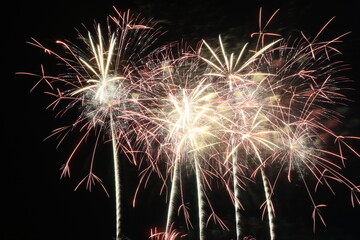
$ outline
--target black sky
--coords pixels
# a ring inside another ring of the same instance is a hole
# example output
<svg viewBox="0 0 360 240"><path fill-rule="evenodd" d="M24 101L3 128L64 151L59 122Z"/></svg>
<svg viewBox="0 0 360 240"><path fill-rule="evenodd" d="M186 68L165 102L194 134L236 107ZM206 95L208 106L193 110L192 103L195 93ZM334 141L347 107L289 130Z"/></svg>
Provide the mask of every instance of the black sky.
<svg viewBox="0 0 360 240"><path fill-rule="evenodd" d="M70 179L60 180L60 167L70 153L71 140L56 150L56 140L42 141L55 128L66 124L67 119L54 118L55 113L45 109L50 99L42 94L41 89L29 92L37 79L15 74L22 71L36 73L40 73L40 64L44 64L46 70L51 75L56 62L39 50L27 44L31 37L54 46L57 39L76 39L75 27L81 29L81 23L91 27L95 20L104 23L108 14L113 14L113 4L120 10L133 9L147 17L161 20L164 29L168 31L163 41L170 41L182 38L194 42L202 38L214 38L220 34L233 34L246 37L257 29L258 8L263 7L264 14L268 16L277 9L281 9L274 23L283 32L302 30L309 35L315 34L331 17L336 16L335 21L330 25L326 34L332 36L351 31L352 33L344 38L344 43L339 45L344 59L353 67L346 75L355 81L352 86L357 90L348 93L354 102L349 104L349 110L345 114L343 131L360 137L359 93L360 89L360 23L359 19L360 9L358 0L332 1L299 1L293 0L257 1L200 0L186 1L139 0L131 1L76 1L64 0L62 1L30 1L22 2L14 1L10 10L11 18L11 32L5 34L11 44L3 46L10 57L10 70L6 69L6 79L2 79L4 108L1 120L4 148L2 160L5 164L2 185L5 202L2 206L5 225L0 233L0 239L9 240L43 240L47 239L58 240L110 240L114 235L114 204L98 186L90 193L83 188L75 192L74 188L86 172L86 167L79 164ZM328 226L324 227L319 224L316 233L312 233L311 205L303 189L295 184L291 187L284 183L284 190L275 198L282 202L278 207L279 240L311 239L324 240L354 240L359 238L360 214L360 206L351 209L349 194L341 186L337 189L337 196L333 196L325 191L319 193L319 201L329 205L323 212ZM147 239L149 228L164 226L166 206L164 195L158 196L161 185L155 179L151 181L149 187L140 194L137 208L132 208L131 201L136 181L136 168L128 164L123 184L129 187L124 198L124 232L130 239L137 240ZM266 240L266 224L260 221L261 212L254 207L248 214L247 225L249 234L257 235L257 240ZM107 159L107 144L100 152L101 159L96 162L99 173L112 196L112 176L111 163ZM360 185L360 159L353 156L349 161L345 174ZM221 235L216 239L229 239L230 233ZM220 212L227 211L228 207L220 208ZM79 154L85 158L89 156Z"/></svg>

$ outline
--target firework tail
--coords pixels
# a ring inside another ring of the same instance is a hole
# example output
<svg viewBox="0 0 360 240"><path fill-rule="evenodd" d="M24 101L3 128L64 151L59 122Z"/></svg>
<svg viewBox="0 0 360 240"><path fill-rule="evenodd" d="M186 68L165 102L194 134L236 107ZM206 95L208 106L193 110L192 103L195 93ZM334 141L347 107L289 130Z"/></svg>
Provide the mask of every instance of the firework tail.
<svg viewBox="0 0 360 240"><path fill-rule="evenodd" d="M232 163L233 183L234 199L234 203L235 219L236 235L236 239L239 240L240 238L241 233L240 220L241 216L239 210L240 212L239 199L239 190L237 176L238 169L237 168L237 154L238 153L234 152L232 154Z"/></svg>
<svg viewBox="0 0 360 240"><path fill-rule="evenodd" d="M113 157L114 171L115 191L116 212L116 231L115 240L120 240L121 238L121 194L120 173L120 163L118 158L116 142L115 126L114 125L115 123L113 119L112 113L110 111L110 121L111 135L113 151Z"/></svg>
<svg viewBox="0 0 360 240"><path fill-rule="evenodd" d="M170 234L171 227L173 218L173 215L175 211L175 198L177 195L177 188L179 185L179 176L180 172L179 161L178 157L177 157L175 162L174 163L174 167L171 185L169 204L167 216L166 229L166 236ZM194 158L195 171L196 181L197 196L198 208L198 215L199 221L198 219L199 231L199 239L202 240L204 239L204 228L205 224L204 221L203 196L201 180L201 174L200 169L199 162L196 156Z"/></svg>
<svg viewBox="0 0 360 240"><path fill-rule="evenodd" d="M197 196L198 204L198 215L199 235L199 239L202 240L205 238L204 233L204 229L205 225L204 221L203 196L201 180L201 174L200 169L199 162L196 156L194 156L195 173L196 177Z"/></svg>
<svg viewBox="0 0 360 240"><path fill-rule="evenodd" d="M175 159L173 173L171 181L171 186L169 203L167 215L166 228L165 234L167 235L170 234L170 229L172 224L173 216L173 215L175 211L175 197L177 194L177 188L179 184L179 172L180 174L179 161L178 154L177 154Z"/></svg>
<svg viewBox="0 0 360 240"><path fill-rule="evenodd" d="M268 179L265 172L264 167L262 167L260 168L262 180L266 201L266 209L268 218L269 230L270 238L271 240L275 240L275 229L274 218L274 214L271 201L271 192L269 184Z"/></svg>

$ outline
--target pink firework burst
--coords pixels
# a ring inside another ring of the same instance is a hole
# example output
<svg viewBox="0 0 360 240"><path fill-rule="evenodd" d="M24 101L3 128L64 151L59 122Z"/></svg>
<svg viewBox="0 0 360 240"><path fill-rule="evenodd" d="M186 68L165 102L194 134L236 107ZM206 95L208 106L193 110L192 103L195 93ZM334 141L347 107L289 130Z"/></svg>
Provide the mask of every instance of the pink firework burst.
<svg viewBox="0 0 360 240"><path fill-rule="evenodd" d="M30 44L44 50L47 54L55 56L60 62L62 66L59 70L60 74L56 76L45 75L43 66L41 66L42 75L28 74L42 78L35 86L43 82L47 83L49 90L44 91L56 99L48 105L53 110L60 108L58 115L62 116L75 107L80 110L77 118L69 125L55 129L51 135L59 138L59 144L68 136L75 133L80 139L76 144L69 157L62 167L61 177L70 177L71 164L80 146L94 133L96 139L89 168L89 172L79 183L75 189L79 188L81 184L86 184L86 188L91 190L94 184L98 181L108 196L108 193L99 177L94 174L94 164L96 148L100 142L112 141L115 184L116 214L116 240L121 238L120 175L120 162L118 158L118 150L124 152L132 162L136 164L135 152L131 141L135 140L137 119L141 112L142 105L141 100L143 89L139 72L144 64L143 60L150 51L153 44L161 34L155 24L127 11L122 13L115 9L115 15L108 18L108 24L104 30L99 23L95 28L95 33L88 31L87 36L79 33L78 37L82 42L81 46L67 41L56 41L65 50L65 54L61 54L49 49L33 38Z"/></svg>
<svg viewBox="0 0 360 240"><path fill-rule="evenodd" d="M199 60L193 50L181 49L177 45L155 54L149 66L149 71L154 84L149 88L154 89L151 93L153 104L145 114L149 123L143 131L143 141L149 146L147 152L152 162L148 168L143 172L142 180L146 180L149 173L153 171L155 166L157 172L161 171L156 167L163 162L165 167L164 174L158 174L165 180L170 179L170 192L168 212L165 233L170 233L170 227L173 223L177 205L176 198L180 197L180 203L177 211L183 213L187 227L192 227L190 220L189 208L186 203L184 198L186 186L183 182L184 175L195 174L198 213L199 219L198 225L200 238L203 239L205 226L212 219L225 229L227 228L215 212L206 193L207 189L212 189L211 179L221 178L220 169L222 164L221 156L218 152L220 145L224 144L224 121L229 121L216 110L216 105L220 99L212 83L207 82L207 78L203 76ZM205 202L210 211L209 216L206 220L205 211Z"/></svg>
<svg viewBox="0 0 360 240"><path fill-rule="evenodd" d="M267 32L266 28L276 12L271 16L263 28L260 10L260 31L252 36L258 35L259 40L256 45L255 50L247 51L247 43L239 51L238 55L229 52L219 36L219 47L214 49L204 41L204 51L200 52L200 57L208 66L204 74L214 85L216 90L224 101L221 115L228 119L226 126L223 131L228 133L227 139L228 147L224 152L229 163L228 168L232 170L233 194L229 190L235 206L236 229L237 239L240 239L241 231L239 226L240 218L238 211L241 207L238 197L240 187L238 173L248 169L252 171L252 179L260 172L266 200L262 206L269 219L269 230L271 239L275 239L275 226L273 220L275 216L275 208L271 200L279 177L285 172L289 181L293 175L297 175L303 182L314 208L313 219L319 218L325 225L324 220L319 213L319 208L326 204L316 204L313 194L320 185L325 185L333 192L330 182L335 181L343 184L350 189L352 203L359 202L359 187L341 174L345 158L344 154L345 148L359 157L359 153L349 145L348 140L355 140L360 138L353 136L339 136L330 128L334 123L340 124L341 115L335 111L335 106L342 105L347 98L342 92L342 84L349 81L340 75L342 71L348 69L347 65L336 59L340 52L335 46L345 34L326 41L320 40L321 35L332 20L327 23L312 40L301 32L300 37L296 39L278 40L281 35ZM309 183L312 178L316 179L314 190L310 190ZM275 171L275 180L271 180Z"/></svg>
<svg viewBox="0 0 360 240"><path fill-rule="evenodd" d="M334 126L341 124L341 114L336 111L336 106L342 106L347 99L342 92L342 86L349 81L340 74L349 67L337 58L340 52L335 46L347 33L326 41L320 40L321 35L333 19L330 19L313 39L309 38L302 31L298 38L290 38L281 42L279 46L262 55L258 63L259 71L268 73L265 83L268 90L273 95L271 99L273 107L266 114L269 125L273 131L273 136L268 136L270 140L277 146L267 159L266 164L269 173L277 172L275 179L271 184L271 195L274 194L276 184L281 174L286 173L287 178L290 183L294 175L300 178L304 185L314 208L312 217L314 222L314 231L316 219L320 219L325 226L325 222L318 209L327 205L315 203L314 193L318 187L322 185L327 187L333 192L331 185L332 181L338 182L350 189L352 203L359 203L359 187L341 173L346 158L343 153L345 148L359 157L359 153L349 145L348 140L359 140L359 137L338 135L334 130ZM310 182L316 182L313 191L310 186ZM261 167L252 173L255 175Z"/></svg>

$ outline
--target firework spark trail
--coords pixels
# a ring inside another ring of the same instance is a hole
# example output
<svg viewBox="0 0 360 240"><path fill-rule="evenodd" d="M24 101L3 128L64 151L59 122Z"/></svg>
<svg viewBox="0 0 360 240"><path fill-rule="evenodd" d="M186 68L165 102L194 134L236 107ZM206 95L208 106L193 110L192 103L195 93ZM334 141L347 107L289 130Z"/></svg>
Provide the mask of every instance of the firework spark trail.
<svg viewBox="0 0 360 240"><path fill-rule="evenodd" d="M270 190L269 181L267 177L263 166L260 169L261 173L262 181L264 189L265 195L265 200L264 206L266 202L266 207L264 207L264 213L266 209L269 225L269 230L270 238L271 240L275 239L275 228L274 219L275 215L274 214L274 210L273 205L271 200L272 190Z"/></svg>
<svg viewBox="0 0 360 240"><path fill-rule="evenodd" d="M180 171L179 167L180 163L179 164L179 159L176 158L174 161L173 178L172 176L171 182L171 186L170 193L168 210L166 222L165 234L168 235L170 232L170 228L173 223L173 215L175 211L175 206L176 202L175 201L176 197L178 194L179 182L180 178L179 175L180 175L179 171ZM177 156L180 156L180 153L178 153Z"/></svg>
<svg viewBox="0 0 360 240"><path fill-rule="evenodd" d="M110 126L112 143L113 155L114 172L115 184L115 189L116 209L116 240L120 240L121 238L121 192L120 171L120 163L118 159L118 154L116 140L116 136L115 123L112 114L110 114Z"/></svg>
<svg viewBox="0 0 360 240"><path fill-rule="evenodd" d="M238 168L237 163L238 159L237 154L235 151L231 154L232 161L233 179L234 203L235 219L236 236L236 239L239 240L241 235L241 231L240 218L241 216L239 210L240 212L240 202L239 204L240 191L238 187L239 183L238 182ZM232 140L231 145L235 147L235 143L233 139Z"/></svg>
<svg viewBox="0 0 360 240"><path fill-rule="evenodd" d="M136 131L136 124L142 104L138 97L141 93L142 89L138 72L142 67L143 59L150 52L150 48L161 34L152 22L131 14L130 11L120 12L115 9L116 15L109 17L106 34L102 34L100 23L96 28L96 37L88 30L87 38L79 32L79 38L83 40L84 48L67 41L57 41L66 51L66 57L45 47L38 41L34 39L29 43L42 49L47 53L54 56L62 62L64 67L63 72L55 77L45 75L43 66L41 66L42 75L40 80L35 86L44 81L50 87L50 91L45 92L56 98L49 106L53 109L61 108L58 114L62 116L75 106L81 110L77 119L69 127L62 127L54 130L51 136L59 136L59 144L76 128L82 136L62 168L61 177L70 177L70 164L80 145L84 144L92 131L97 134L95 146L93 151L89 174L79 182L75 189L79 188L82 183L86 182L86 188L91 190L96 181L100 183L104 190L108 194L101 180L93 172L93 165L96 148L99 142L100 134L109 135L112 145L115 185L116 217L116 240L121 239L122 234L121 223L121 206L120 163L118 157L118 149L128 155L129 159L136 164L135 153L131 143ZM34 76L37 74L28 74Z"/></svg>

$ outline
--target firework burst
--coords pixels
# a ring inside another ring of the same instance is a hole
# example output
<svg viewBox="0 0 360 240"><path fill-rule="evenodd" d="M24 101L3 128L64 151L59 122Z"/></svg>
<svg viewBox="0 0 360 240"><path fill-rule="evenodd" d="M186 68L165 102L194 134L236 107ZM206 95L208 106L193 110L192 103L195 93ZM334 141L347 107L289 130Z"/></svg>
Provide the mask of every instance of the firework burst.
<svg viewBox="0 0 360 240"><path fill-rule="evenodd" d="M240 225L240 212L241 204L239 200L239 195L241 186L239 183L239 173L244 171L243 167L248 168L247 156L252 154L256 156L261 165L264 164L264 155L265 149L272 150L276 145L268 139L269 134L273 132L272 128L266 127L268 123L267 117L269 109L273 108L272 103L266 100L273 98L272 92L267 92L265 87L266 79L271 74L266 72L259 72L257 68L257 63L260 57L272 48L279 41L275 41L254 52L250 57L246 58L245 55L247 44L244 45L237 57L233 53L227 54L223 43L221 37L219 37L219 49L212 49L204 40L204 43L210 53L211 58L207 58L200 54L200 58L210 66L204 75L210 78L212 82L218 83L219 89L222 93L225 101L225 107L219 109L229 120L225 130L224 131L228 132L227 140L228 144L224 153L227 161L231 159L230 169L232 167L233 191L234 195L233 200L235 208L236 238L240 239L241 232ZM268 204L268 210L271 205L270 200L269 189L264 171L262 169L262 176ZM272 217L272 213L269 209L269 221ZM239 158L242 160L240 163Z"/></svg>
<svg viewBox="0 0 360 240"><path fill-rule="evenodd" d="M275 239L275 227L274 223L275 209L271 200L275 186L280 174L286 169L288 180L291 181L291 175L297 173L303 182L314 208L313 219L318 218L325 224L318 210L326 204L316 204L308 183L308 171L316 180L316 188L321 185L325 185L333 191L329 183L330 179L342 183L351 190L352 203L359 202L356 192L360 191L357 186L339 172L341 166L333 161L337 158L344 164L343 150L345 146L352 152L359 155L345 140L360 138L351 136L346 137L337 135L327 126L326 122L339 122L340 114L333 110L333 106L347 99L340 91L342 82L347 82L345 78L339 77L339 72L348 68L344 63L332 60L340 53L334 46L345 34L328 41L320 41L319 38L332 19L325 25L313 39L307 38L303 32L298 40L275 40L267 45L265 38L277 38L281 35L267 32L266 28L277 11L271 17L263 28L260 9L259 25L261 29L251 37L258 35L258 40L254 51L246 52L247 44L240 50L237 56L233 53L228 54L220 36L219 39L219 49L214 49L204 41L205 49L209 52L200 53L200 58L209 66L204 74L216 86L216 90L222 98L226 107L218 108L222 115L226 117L228 125L223 130L228 133L227 139L228 147L225 153L227 161L231 159L231 163L227 166L232 169L233 193L229 192L232 196L235 208L236 235L239 240L241 233L239 212L241 204L238 200L240 184L237 175L247 169L252 169L252 179L260 171L266 199L262 206L268 217L270 238ZM330 138L338 145L338 152L331 151ZM268 176L278 170L278 174L273 183Z"/></svg>
<svg viewBox="0 0 360 240"><path fill-rule="evenodd" d="M200 239L204 239L205 235L204 230L206 223L211 219L219 223L223 228L227 228L215 213L206 193L206 189L211 188L210 179L220 177L217 168L214 164L220 164L217 151L219 146L223 141L222 137L224 126L222 121L227 121L225 117L215 110L216 100L218 95L213 86L202 74L198 59L193 52L181 50L177 51L166 49L166 53L160 53L153 63L151 73L155 83L151 88L157 90L152 92L154 101L156 107L150 108L147 115L151 124L149 134L145 137L150 146L158 146L156 153L152 158L157 163L166 161L166 175L164 179L171 178L171 183L168 212L165 233L170 233L170 227L174 222L174 215L176 208L176 198L180 195L181 203L177 211L183 212L187 227L192 227L187 205L184 200L184 187L182 183L182 169L191 169L195 176L197 194L198 222ZM206 221L205 215L205 201L211 212Z"/></svg>
<svg viewBox="0 0 360 240"><path fill-rule="evenodd" d="M314 208L312 216L315 230L315 221L317 217L325 224L324 220L320 214L319 208L327 205L316 203L309 184L311 177L315 178L316 185L314 191L321 185L327 186L333 192L329 180L334 180L343 184L351 190L351 198L359 202L354 192L358 192L359 188L339 172L343 168L336 162L344 163L343 148L346 147L357 156L360 156L345 140L350 139L360 139L356 137L350 136L345 137L337 135L330 127L334 123L339 124L341 115L334 110L334 106L341 104L347 99L341 92L341 84L348 80L340 75L341 71L348 69L347 65L335 59L340 52L334 46L346 33L327 41L319 41L321 34L332 20L331 18L313 39L307 38L303 32L300 38L280 42L279 46L261 55L258 64L260 71L269 73L266 78L267 87L272 94L273 107L267 116L269 125L273 131L273 136L269 138L277 146L267 159L269 172L278 172L275 179L271 184L271 194L273 194L275 186L281 174L286 171L288 181L291 182L292 175L296 174L300 178L304 185ZM338 147L337 152L332 143L331 137ZM271 239L275 239L275 232L272 230ZM253 174L254 176L260 168L262 174L263 169L259 167Z"/></svg>
<svg viewBox="0 0 360 240"><path fill-rule="evenodd" d="M100 24L96 26L95 36L90 30L86 38L79 32L79 37L86 46L83 48L72 43L64 41L57 41L66 51L66 57L45 47L34 38L31 44L44 50L48 54L53 55L61 61L65 70L58 76L45 76L42 68L41 80L35 86L42 82L46 82L50 89L47 93L56 98L49 106L53 109L61 106L60 115L75 107L81 110L77 119L69 126L62 127L54 130L52 136L58 136L60 144L68 134L76 130L82 136L62 168L61 177L70 177L70 165L80 145L85 143L92 131L96 134L96 143L93 150L89 173L79 183L75 189L79 188L81 184L86 182L86 188L91 190L96 181L100 183L104 190L108 194L100 178L94 174L93 169L96 148L102 134L112 142L115 185L116 213L116 239L121 239L121 209L120 162L118 158L118 149L126 153L130 160L136 164L135 153L132 144L132 140L136 131L136 118L141 110L140 96L142 92L141 81L137 73L143 64L142 59L149 53L149 49L161 33L154 24L130 13L130 11L120 12L115 9L116 15L109 17L106 34L103 34Z"/></svg>
<svg viewBox="0 0 360 240"><path fill-rule="evenodd" d="M276 76L273 81L284 86L276 90L281 108L271 121L277 126L276 143L280 146L274 154L272 161L280 163L280 172L287 168L287 178L291 182L291 176L294 172L300 175L315 209L325 204L316 204L309 188L306 178L310 178L304 172L310 173L316 180L316 186L325 185L332 191L329 179L335 180L342 183L353 191L358 191L358 187L338 172L343 168L334 160L339 159L340 163L344 163L345 158L342 153L344 146L358 156L360 155L346 143L346 138L359 139L351 136L345 137L339 136L332 130L328 126L335 122L339 123L340 114L333 110L333 106L346 99L344 95L340 93L340 84L347 80L337 75L341 71L348 67L339 61L330 61L339 52L331 44L339 40L337 39L325 42L314 42L310 45L305 41L296 42L296 46L292 46L288 43L284 46L278 49L276 55L284 56L283 61L276 66ZM338 152L331 143L331 138L338 145ZM324 222L319 214L320 219Z"/></svg>

